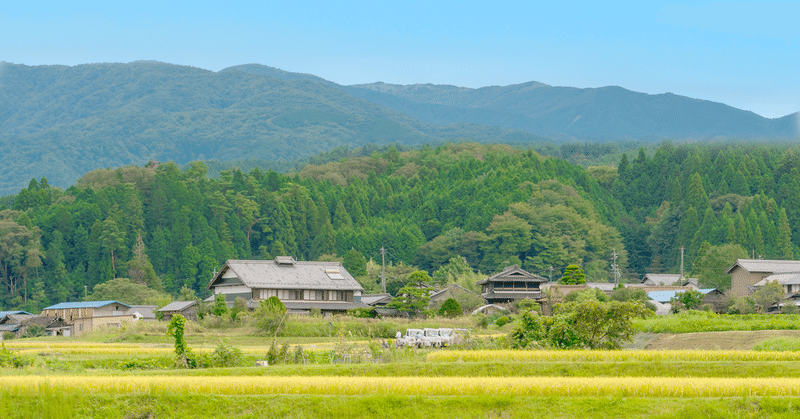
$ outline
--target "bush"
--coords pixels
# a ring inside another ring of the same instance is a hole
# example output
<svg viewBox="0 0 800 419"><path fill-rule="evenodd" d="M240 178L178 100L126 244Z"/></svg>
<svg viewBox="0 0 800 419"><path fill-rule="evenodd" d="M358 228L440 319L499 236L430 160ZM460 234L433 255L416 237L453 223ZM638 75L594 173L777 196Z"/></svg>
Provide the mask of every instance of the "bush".
<svg viewBox="0 0 800 419"><path fill-rule="evenodd" d="M6 331L3 332L2 333L2 340L10 340L15 338L16 336L16 335L14 332Z"/></svg>
<svg viewBox="0 0 800 419"><path fill-rule="evenodd" d="M45 327L40 325L35 324L31 324L25 328L23 335L22 333L22 338L28 338L45 336L46 332Z"/></svg>
<svg viewBox="0 0 800 419"><path fill-rule="evenodd" d="M33 365L34 361L33 359L23 355L17 354L9 350L3 345L0 351L0 367L5 367L22 368L28 366Z"/></svg>
<svg viewBox="0 0 800 419"><path fill-rule="evenodd" d="M349 310L348 313L352 316L358 318L376 318L377 314L373 307L364 307L362 308L358 308Z"/></svg>
<svg viewBox="0 0 800 419"><path fill-rule="evenodd" d="M510 322L510 321L509 317L505 316L501 316L495 320L495 324L499 327L501 327Z"/></svg>
<svg viewBox="0 0 800 419"><path fill-rule="evenodd" d="M279 328L282 324L287 310L284 305L277 297L273 296L265 300L261 301L259 308L255 311L256 324L264 332L268 334L277 334Z"/></svg>
<svg viewBox="0 0 800 419"><path fill-rule="evenodd" d="M532 311L541 312L541 306L536 300L528 299L522 299L524 300L519 300L515 303L518 310L523 311Z"/></svg>
<svg viewBox="0 0 800 419"><path fill-rule="evenodd" d="M800 307L799 307L792 302L790 301L791 302L784 303L784 304L781 309L781 313L784 314L800 314Z"/></svg>
<svg viewBox="0 0 800 419"><path fill-rule="evenodd" d="M442 305L440 309L438 315L446 317L456 317L463 314L462 309L458 301L453 298L448 298Z"/></svg>
<svg viewBox="0 0 800 419"><path fill-rule="evenodd" d="M226 345L225 342L220 342L219 344L211 355L211 364L215 367L232 367L243 366L245 363L242 351L238 348Z"/></svg>

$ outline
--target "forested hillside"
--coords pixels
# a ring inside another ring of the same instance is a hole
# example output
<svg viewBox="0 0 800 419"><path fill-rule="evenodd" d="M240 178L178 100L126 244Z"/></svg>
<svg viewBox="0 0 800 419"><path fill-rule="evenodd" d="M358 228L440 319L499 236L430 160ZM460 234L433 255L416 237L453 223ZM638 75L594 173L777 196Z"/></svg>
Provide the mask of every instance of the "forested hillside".
<svg viewBox="0 0 800 419"><path fill-rule="evenodd" d="M66 191L53 187L43 178L0 203L0 307L35 310L48 303L83 298L84 291L117 277L129 277L149 287L175 294L184 286L202 294L215 268L231 258L267 258L287 254L303 260L340 257L368 290L377 291L377 274L363 263L385 246L392 267L408 272L410 264L428 271L441 280L448 271L493 273L512 263L537 274L557 277L569 263L584 267L588 281L610 281L612 254L616 250L623 280L636 281L646 272L678 272L681 247L685 247L685 269L699 276L705 285L728 287L720 273L736 257L792 258L800 253L800 157L796 148L761 145L661 145L651 158L642 149L636 157L623 156L617 166L593 166L586 169L563 160L508 146L464 143L402 151L391 148L370 155L306 166L299 172L287 175L269 171L222 171L218 179L209 178L207 165L197 162L182 167L170 162L91 171Z"/></svg>
<svg viewBox="0 0 800 419"><path fill-rule="evenodd" d="M479 141L537 142L543 139L526 132L472 124L430 125L397 111L349 95L322 82L305 80L287 80L236 71L216 73L196 68L155 62L136 62L125 64L91 64L75 66L27 66L0 62L0 152L6 159L0 170L0 195L14 193L26 185L30 178L46 176L55 186L67 187L89 170L134 164L141 165L151 160L174 161L181 164L204 159L233 160L249 158L282 161L306 157L341 146L398 143L409 145L464 138Z"/></svg>

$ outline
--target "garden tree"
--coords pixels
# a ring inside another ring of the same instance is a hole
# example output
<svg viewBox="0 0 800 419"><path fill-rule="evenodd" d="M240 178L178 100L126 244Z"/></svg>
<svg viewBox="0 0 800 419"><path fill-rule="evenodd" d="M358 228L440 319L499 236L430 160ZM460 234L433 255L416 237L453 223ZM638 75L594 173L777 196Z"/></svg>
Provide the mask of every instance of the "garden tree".
<svg viewBox="0 0 800 419"><path fill-rule="evenodd" d="M776 281L771 281L766 284L753 293L752 298L753 301L760 312L765 313L769 311L774 306L776 306L783 302L786 298L783 286Z"/></svg>
<svg viewBox="0 0 800 419"><path fill-rule="evenodd" d="M731 285L731 279L730 275L724 272L739 259L743 259L748 257L747 253L739 244L726 244L719 246L709 246L703 255L698 255L698 259L693 262L692 276L698 278L702 287L712 288L716 288L722 291L730 289Z"/></svg>
<svg viewBox="0 0 800 419"><path fill-rule="evenodd" d="M449 298L445 300L438 312L439 316L450 317L456 317L462 315L463 313L461 306L457 300L453 298Z"/></svg>
<svg viewBox="0 0 800 419"><path fill-rule="evenodd" d="M414 271L408 276L407 285L398 290L396 295L387 306L403 312L412 317L420 315L427 308L430 301L430 292L433 290L425 285L430 284L431 278L425 271Z"/></svg>
<svg viewBox="0 0 800 419"><path fill-rule="evenodd" d="M216 294L214 299L214 303L212 307L211 314L222 317L229 313L229 309L227 304L226 299L224 294Z"/></svg>
<svg viewBox="0 0 800 419"><path fill-rule="evenodd" d="M277 297L273 296L261 301L259 306L255 311L254 315L256 319L257 326L267 335L276 335L285 318L287 309Z"/></svg>
<svg viewBox="0 0 800 419"><path fill-rule="evenodd" d="M577 265L571 264L566 267L564 272L562 276L558 281L559 284L573 285L586 283L585 275L583 269Z"/></svg>
<svg viewBox="0 0 800 419"><path fill-rule="evenodd" d="M106 282L96 285L86 299L86 301L95 301L114 300L131 305L154 305L163 306L171 301L171 297L156 290L149 288L143 284L135 282L128 278L116 278Z"/></svg>
<svg viewBox="0 0 800 419"><path fill-rule="evenodd" d="M519 325L512 330L511 337L515 346L520 348L547 347L559 349L584 348L589 349L618 349L623 342L631 341L635 332L632 322L634 318L645 318L653 314L642 303L634 301L622 301L601 302L594 299L587 299L583 301L561 304L556 307L553 316L542 316L526 311L520 316Z"/></svg>
<svg viewBox="0 0 800 419"><path fill-rule="evenodd" d="M500 270L509 265L515 264L520 265L531 245L531 226L524 220L509 212L500 215L496 215L487 229L488 240L485 244L485 250L486 257L483 265L486 270L493 271Z"/></svg>
<svg viewBox="0 0 800 419"><path fill-rule="evenodd" d="M679 307L684 308L687 310L696 310L700 308L703 302L704 294L699 291L692 289L676 293L674 297L672 297L670 301L674 307L672 308Z"/></svg>
<svg viewBox="0 0 800 419"><path fill-rule="evenodd" d="M146 285L150 288L156 290L162 290L161 279L155 273L155 271L146 253L145 245L142 238L140 231L137 236L136 243L132 249L133 259L128 262L127 267L127 275L135 282Z"/></svg>
<svg viewBox="0 0 800 419"><path fill-rule="evenodd" d="M244 298L240 297L235 298L233 306L230 311L231 319L234 320L240 320L239 315L242 313L248 313L249 311L247 306L247 302Z"/></svg>
<svg viewBox="0 0 800 419"><path fill-rule="evenodd" d="M195 293L196 292L192 289L184 286L180 289L177 299L179 301L194 301L199 300Z"/></svg>
<svg viewBox="0 0 800 419"><path fill-rule="evenodd" d="M627 287L622 286L616 289L610 294L610 299L614 301L637 301L646 304L650 299L647 294L643 289L639 288Z"/></svg>

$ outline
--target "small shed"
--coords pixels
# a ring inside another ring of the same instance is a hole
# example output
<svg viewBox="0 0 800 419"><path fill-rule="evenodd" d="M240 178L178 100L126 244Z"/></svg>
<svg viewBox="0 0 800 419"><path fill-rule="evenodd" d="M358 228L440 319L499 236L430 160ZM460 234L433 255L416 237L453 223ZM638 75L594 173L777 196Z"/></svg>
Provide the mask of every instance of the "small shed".
<svg viewBox="0 0 800 419"><path fill-rule="evenodd" d="M157 311L163 315L163 320L170 321L172 317L177 314L180 314L188 320L197 321L196 308L197 301L175 301L165 306Z"/></svg>

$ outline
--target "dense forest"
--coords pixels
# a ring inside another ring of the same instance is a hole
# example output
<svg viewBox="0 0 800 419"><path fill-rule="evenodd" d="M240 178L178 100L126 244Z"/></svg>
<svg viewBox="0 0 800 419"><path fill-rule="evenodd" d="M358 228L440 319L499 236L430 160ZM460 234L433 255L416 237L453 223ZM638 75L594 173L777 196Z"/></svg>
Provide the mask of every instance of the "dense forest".
<svg viewBox="0 0 800 419"><path fill-rule="evenodd" d="M259 170L220 169L218 178L209 177L209 166L199 161L181 167L171 162L90 171L66 191L50 186L45 178L31 180L28 187L0 201L0 309L22 308L34 311L50 303L79 299L113 278L125 277L156 291L173 294L190 289L202 296L213 272L228 259L268 258L289 254L301 260L342 259L368 291L378 291L376 271L368 259L380 260L379 248L384 247L391 267L400 273L420 268L445 281L455 281L459 275L490 274L515 263L536 274L557 278L569 263L583 266L588 281L612 281L611 266L615 252L623 281L638 281L644 273L678 272L683 248L685 272L699 276L704 286L730 287L719 271L737 257L792 258L800 252L800 155L797 148L765 145L674 145L665 141L652 153L624 154L616 165L582 167L560 159L505 145L451 144L400 151L391 147L363 156L310 164L290 174Z"/></svg>

